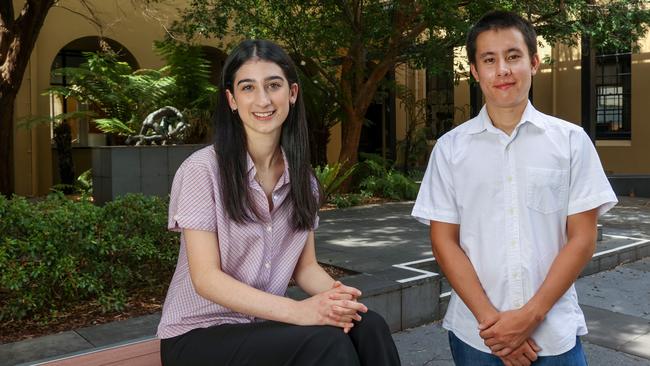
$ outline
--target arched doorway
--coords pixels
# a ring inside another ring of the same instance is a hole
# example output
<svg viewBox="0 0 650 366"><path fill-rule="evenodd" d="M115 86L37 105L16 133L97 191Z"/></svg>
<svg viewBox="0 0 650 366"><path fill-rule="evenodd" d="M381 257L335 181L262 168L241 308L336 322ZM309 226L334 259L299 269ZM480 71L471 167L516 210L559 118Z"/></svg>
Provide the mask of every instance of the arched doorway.
<svg viewBox="0 0 650 366"><path fill-rule="evenodd" d="M54 184L63 184L63 192L70 192L78 174L90 169L92 156L88 147L106 145L106 135L101 132L92 121L84 117L70 118L60 123L51 123L51 137L53 145L53 169L52 176ZM139 68L136 59L125 47L115 40L93 36L77 38L65 46L57 53L50 67L50 86L69 86L69 81L64 74L55 73L52 71L63 68L75 68L86 62L85 52L96 52L108 47L118 55L118 59L127 63L134 69ZM88 106L72 98L66 98L50 94L50 116L53 117L65 113L88 110Z"/></svg>
<svg viewBox="0 0 650 366"><path fill-rule="evenodd" d="M105 42L108 47L118 55L118 59L127 63L135 70L139 68L137 61L131 52L118 42L108 38L101 38L94 36L89 36L77 39L69 43L61 49L55 57L50 68L51 72L58 69L70 67L78 67L86 61L83 53L101 51L102 47L101 42ZM71 132L72 144L75 146L97 146L106 144L106 137L94 124L86 118L77 118L66 121L70 128ZM54 116L59 114L83 110L87 110L87 106L80 103L72 98L63 99L56 96L50 96L50 115ZM50 86L69 86L68 81L66 77L51 73L50 82ZM52 139L55 135L52 131Z"/></svg>
<svg viewBox="0 0 650 366"><path fill-rule="evenodd" d="M221 50L211 46L201 46L201 51L204 58L210 62L210 82L218 87L220 81L221 73L224 63L227 57L227 54Z"/></svg>

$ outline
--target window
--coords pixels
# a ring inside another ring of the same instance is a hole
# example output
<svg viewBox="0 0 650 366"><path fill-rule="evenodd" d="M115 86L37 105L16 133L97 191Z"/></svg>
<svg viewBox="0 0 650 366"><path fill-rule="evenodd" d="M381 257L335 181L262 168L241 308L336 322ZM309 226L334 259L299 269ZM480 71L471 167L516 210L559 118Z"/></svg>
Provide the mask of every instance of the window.
<svg viewBox="0 0 650 366"><path fill-rule="evenodd" d="M446 73L442 73L437 75L427 75L426 83L427 93L427 113L426 117L427 129L427 139L437 139L453 128L454 116L454 92L453 75Z"/></svg>
<svg viewBox="0 0 650 366"><path fill-rule="evenodd" d="M625 51L623 52L602 52L596 55L596 139L627 140L631 138L631 65L631 52Z"/></svg>

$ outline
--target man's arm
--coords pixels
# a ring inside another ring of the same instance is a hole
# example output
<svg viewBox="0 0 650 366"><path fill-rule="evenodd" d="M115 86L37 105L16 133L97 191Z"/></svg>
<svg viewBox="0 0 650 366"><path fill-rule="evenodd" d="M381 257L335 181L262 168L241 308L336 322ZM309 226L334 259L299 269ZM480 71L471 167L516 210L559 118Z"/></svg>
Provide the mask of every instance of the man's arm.
<svg viewBox="0 0 650 366"><path fill-rule="evenodd" d="M434 221L430 221L430 234L432 245L432 250L437 262L440 266L455 292L457 293L473 314L479 323L492 319L498 319L499 311L494 307L485 293L474 268L466 254L460 247L459 236L459 225ZM500 356L505 365L529 365L537 359L537 353L541 350L531 338L527 342L523 342L506 355Z"/></svg>
<svg viewBox="0 0 650 366"><path fill-rule="evenodd" d="M440 266L455 292L457 293L473 314L479 323L496 316L498 312L492 304L483 289L476 272L465 252L461 249L459 239L459 225L435 221L430 221L430 235L432 246L432 250L437 262Z"/></svg>
<svg viewBox="0 0 650 366"><path fill-rule="evenodd" d="M529 337L553 306L575 281L594 253L597 233L597 225L598 208L568 216L567 221L567 230L568 242L561 250L553 262L544 281L534 296L520 309L502 313L499 317L488 319L480 323L480 336L485 339L485 343L498 356L507 354Z"/></svg>

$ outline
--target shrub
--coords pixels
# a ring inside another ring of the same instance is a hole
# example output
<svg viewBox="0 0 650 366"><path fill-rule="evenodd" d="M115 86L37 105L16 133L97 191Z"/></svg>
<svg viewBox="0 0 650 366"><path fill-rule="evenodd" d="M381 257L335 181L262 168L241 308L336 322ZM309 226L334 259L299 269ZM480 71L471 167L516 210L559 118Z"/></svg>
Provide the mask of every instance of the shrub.
<svg viewBox="0 0 650 366"><path fill-rule="evenodd" d="M135 195L127 195L102 207L96 206L86 199L72 201L59 194L54 194L41 201L33 203L21 197L14 197L9 200L0 196L0 321L19 319L31 316L41 316L46 317L81 301L97 300L104 311L123 309L128 291L146 285L156 285L167 282L174 267L177 250L177 235L166 230L167 202L158 198Z"/></svg>
<svg viewBox="0 0 650 366"><path fill-rule="evenodd" d="M357 168L357 163L345 169L343 164L337 162L332 165L328 164L314 168L314 173L321 184L323 188L325 197L328 199L332 198L332 195L337 192L343 182L351 176Z"/></svg>
<svg viewBox="0 0 650 366"><path fill-rule="evenodd" d="M390 162L375 154L361 154L366 159L362 162L363 167L360 172L364 172L358 186L362 191L378 197L382 197L397 200L412 200L417 197L418 189L418 185L410 178L397 171L392 168Z"/></svg>

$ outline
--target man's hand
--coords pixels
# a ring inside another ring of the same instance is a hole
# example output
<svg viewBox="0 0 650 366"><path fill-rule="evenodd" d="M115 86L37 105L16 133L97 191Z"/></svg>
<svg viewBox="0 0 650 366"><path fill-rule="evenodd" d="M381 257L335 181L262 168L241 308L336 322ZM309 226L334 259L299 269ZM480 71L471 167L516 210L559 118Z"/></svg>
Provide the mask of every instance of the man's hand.
<svg viewBox="0 0 650 366"><path fill-rule="evenodd" d="M535 317L528 314L522 309L512 310L499 313L495 316L487 318L479 324L480 335L484 340L485 345L490 348L493 354L500 357L506 356L515 350L525 342L539 324Z"/></svg>
<svg viewBox="0 0 650 366"><path fill-rule="evenodd" d="M500 357L503 363L507 366L528 366L538 359L537 352L542 351L530 337L529 339L521 344L521 345L506 356Z"/></svg>

